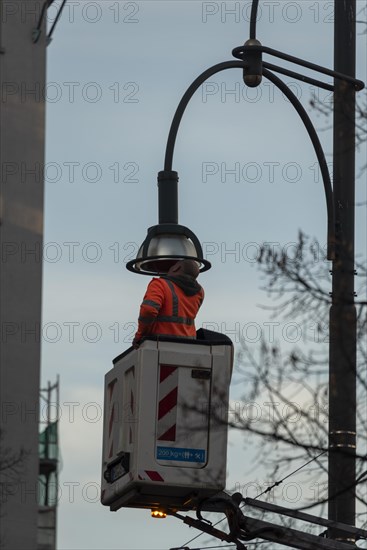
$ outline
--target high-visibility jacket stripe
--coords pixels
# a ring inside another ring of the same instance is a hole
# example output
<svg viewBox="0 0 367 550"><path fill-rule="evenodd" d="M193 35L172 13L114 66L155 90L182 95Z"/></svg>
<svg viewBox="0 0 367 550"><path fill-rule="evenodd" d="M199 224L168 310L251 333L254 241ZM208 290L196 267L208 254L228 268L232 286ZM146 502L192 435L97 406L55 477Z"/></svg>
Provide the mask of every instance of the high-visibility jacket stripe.
<svg viewBox="0 0 367 550"><path fill-rule="evenodd" d="M195 324L193 320L189 318L174 316L161 316L157 315L159 316L153 318L151 317L139 317L139 321L140 321L146 324L150 324L154 322L160 321L161 322L172 322L182 324L191 325Z"/></svg>
<svg viewBox="0 0 367 550"><path fill-rule="evenodd" d="M156 317L145 317L139 316L138 320L143 323L146 324L151 324L155 322L156 321Z"/></svg>
<svg viewBox="0 0 367 550"><path fill-rule="evenodd" d="M190 325L194 325L194 323L193 319L183 317L173 316L157 316L154 321L168 322L172 322L182 324Z"/></svg>
<svg viewBox="0 0 367 550"><path fill-rule="evenodd" d="M156 302L155 302L152 300L143 300L142 304L143 303L145 305L149 305L153 307L159 311L161 306Z"/></svg>
<svg viewBox="0 0 367 550"><path fill-rule="evenodd" d="M167 280L166 281L171 291L172 297L172 316L174 317L178 317L178 298L173 285L171 281Z"/></svg>
<svg viewBox="0 0 367 550"><path fill-rule="evenodd" d="M180 338L187 339L196 339L196 334L195 336L178 334L176 333L167 333L165 334L161 332L159 332L159 336L164 337L169 337L176 336Z"/></svg>

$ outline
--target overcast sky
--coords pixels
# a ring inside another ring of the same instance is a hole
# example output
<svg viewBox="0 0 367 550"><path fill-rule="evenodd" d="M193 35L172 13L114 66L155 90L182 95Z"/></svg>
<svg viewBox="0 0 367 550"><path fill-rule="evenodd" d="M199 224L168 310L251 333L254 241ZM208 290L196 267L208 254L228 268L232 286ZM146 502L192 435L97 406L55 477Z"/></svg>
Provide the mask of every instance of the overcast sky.
<svg viewBox="0 0 367 550"><path fill-rule="evenodd" d="M148 511L121 510L113 514L99 503L104 374L112 367L111 360L129 346L136 328L138 308L149 279L126 271L125 263L135 256L148 228L158 222L156 174L162 168L169 125L180 98L190 83L206 68L231 58L231 50L248 40L250 2L154 1L90 1L67 2L48 49L47 77L46 198L45 206L42 374L43 384L61 378L61 443L62 465L58 521L58 543L60 550L105 549L167 549L179 546L197 534L176 520L152 521ZM255 263L258 247L265 241L291 252L300 229L326 245L326 208L323 186L312 144L297 113L281 93L265 80L258 89L245 88L241 70L235 69L214 76L196 93L183 118L176 145L173 168L179 172L179 222L195 231L213 268L200 278L207 294L197 324L226 332L238 345L239 334L253 345L268 335L267 314L257 306L266 302ZM256 35L263 44L330 68L333 64L333 3L329 1L261 1ZM255 482L265 483L251 453L245 452L242 436L233 433L229 450L229 487ZM284 77L311 115L330 163L333 144L324 120L309 109L312 92L325 104L331 101L330 93ZM357 253L365 251L366 217L364 208L357 208ZM358 78L366 80L366 34L358 36ZM282 320L275 328L275 339L286 341L287 325ZM367 200L362 179L357 181L357 202ZM241 390L237 385L232 392L232 399L240 398ZM357 154L360 167L367 152ZM196 548L207 538L202 537L192 545ZM50 20L55 16L55 4L49 11Z"/></svg>

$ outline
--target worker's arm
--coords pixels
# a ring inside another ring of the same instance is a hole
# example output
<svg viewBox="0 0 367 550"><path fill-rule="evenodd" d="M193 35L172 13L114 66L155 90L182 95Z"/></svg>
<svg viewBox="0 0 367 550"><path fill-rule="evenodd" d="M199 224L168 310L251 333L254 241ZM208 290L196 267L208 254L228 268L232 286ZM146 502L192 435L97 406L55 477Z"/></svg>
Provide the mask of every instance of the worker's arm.
<svg viewBox="0 0 367 550"><path fill-rule="evenodd" d="M138 322L138 329L135 335L133 343L134 347L137 347L140 340L151 333L151 328L162 306L164 299L163 283L158 279L153 279L149 284L142 303L140 307L140 310Z"/></svg>

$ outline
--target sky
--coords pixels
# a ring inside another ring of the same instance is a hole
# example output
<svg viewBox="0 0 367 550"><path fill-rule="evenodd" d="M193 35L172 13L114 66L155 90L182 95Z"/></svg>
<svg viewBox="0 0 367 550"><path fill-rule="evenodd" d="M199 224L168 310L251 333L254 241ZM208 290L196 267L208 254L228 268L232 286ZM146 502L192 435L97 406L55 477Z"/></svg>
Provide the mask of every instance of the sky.
<svg viewBox="0 0 367 550"><path fill-rule="evenodd" d="M197 534L171 517L162 522L151 519L148 511L121 510L113 514L99 503L104 376L112 367L112 359L130 346L135 331L139 306L149 278L128 272L124 264L135 256L148 228L158 223L156 176L162 168L168 131L176 106L189 84L209 66L232 59L231 50L248 40L250 2L154 1L90 1L67 2L47 50L47 82L46 163L43 295L42 385L60 376L60 436L62 467L59 481L58 548L62 550L168 549L182 545ZM267 302L255 263L260 244L268 242L290 254L300 229L326 245L326 208L323 187L312 145L298 115L281 93L265 80L258 89L245 88L239 68L211 77L194 95L182 120L176 144L173 167L179 174L179 222L191 228L201 241L205 257L212 262L212 269L199 278L207 295L196 324L229 334L238 349L240 335L253 346L269 334L267 313L258 306ZM256 35L262 44L332 69L333 62L333 3L329 1L261 1ZM257 483L264 488L263 472L257 470L255 453L244 449L243 435L232 433L228 450L228 487ZM325 105L331 102L330 92L283 77L305 106L319 134L329 163L332 158L332 139L325 120L309 108L312 93ZM366 34L357 35L357 77L366 81ZM356 213L357 255L365 251L366 213L362 206ZM274 330L277 341L289 343L287 321L279 321ZM357 203L367 200L363 179L357 180ZM300 485L303 499L312 497L311 488ZM231 399L239 399L242 390L238 385L232 388ZM56 13L57 0L48 12L49 27ZM360 168L367 151L360 150L356 163ZM208 539L204 536L193 544L195 548ZM300 327L299 340L310 327ZM279 504L284 504L284 494L279 493Z"/></svg>

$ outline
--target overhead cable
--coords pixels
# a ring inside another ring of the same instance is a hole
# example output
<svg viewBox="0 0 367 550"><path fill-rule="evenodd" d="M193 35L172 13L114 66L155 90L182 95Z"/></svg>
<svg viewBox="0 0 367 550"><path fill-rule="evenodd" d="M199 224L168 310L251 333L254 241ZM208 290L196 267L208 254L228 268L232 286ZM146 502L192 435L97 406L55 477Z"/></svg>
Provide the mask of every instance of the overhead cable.
<svg viewBox="0 0 367 550"><path fill-rule="evenodd" d="M276 482L270 487L269 487L264 491L255 497L255 499L259 498L262 495L270 491L277 486L281 484L285 480L293 475L314 461L327 452L327 449L321 453L308 461L290 473L280 480ZM199 538L203 533L200 533L188 541L182 546L177 548L183 549L187 548L188 544ZM216 526L227 518L222 518L212 525L214 527ZM246 505L243 503L242 507ZM192 548L188 550L193 550Z"/></svg>

